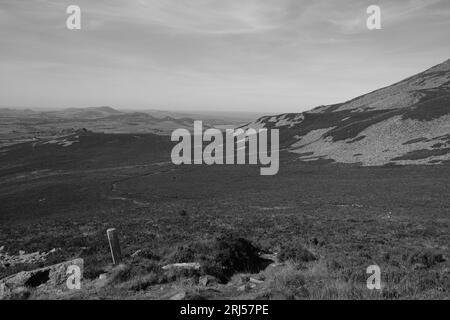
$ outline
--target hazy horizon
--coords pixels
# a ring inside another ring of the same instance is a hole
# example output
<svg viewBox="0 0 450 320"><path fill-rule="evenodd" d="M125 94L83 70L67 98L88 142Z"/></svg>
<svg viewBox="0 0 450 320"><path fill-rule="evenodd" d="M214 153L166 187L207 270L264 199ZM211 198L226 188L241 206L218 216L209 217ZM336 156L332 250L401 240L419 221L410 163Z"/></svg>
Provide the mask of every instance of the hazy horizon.
<svg viewBox="0 0 450 320"><path fill-rule="evenodd" d="M77 106L55 107L44 107L22 106L17 106L1 105L0 103L0 109L25 110L32 110L38 112L45 112L58 111L68 109L83 109L96 108L109 107L114 109L114 110L126 112L162 112L183 114L184 113L189 114L193 114L200 113L204 115L214 114L216 115L220 114L227 115L235 114L248 115L261 115L265 114L264 112L239 110L213 110L191 109L173 109L169 108L165 109L151 108L123 108L119 106L96 105L88 106Z"/></svg>
<svg viewBox="0 0 450 320"><path fill-rule="evenodd" d="M312 1L288 0L273 1L253 0L242 1L194 0L183 2L172 0L89 1L85 0L4 0L0 5L0 103L1 107L41 109L108 106L121 110L157 110L179 112L223 112L266 113L302 112L320 105L339 103L392 84L447 60L450 52L450 4L447 0L353 1L338 2L326 0ZM66 7L73 4L80 5L82 12L82 29L75 31L66 30ZM374 3L381 7L382 29L370 31L366 27L366 7Z"/></svg>

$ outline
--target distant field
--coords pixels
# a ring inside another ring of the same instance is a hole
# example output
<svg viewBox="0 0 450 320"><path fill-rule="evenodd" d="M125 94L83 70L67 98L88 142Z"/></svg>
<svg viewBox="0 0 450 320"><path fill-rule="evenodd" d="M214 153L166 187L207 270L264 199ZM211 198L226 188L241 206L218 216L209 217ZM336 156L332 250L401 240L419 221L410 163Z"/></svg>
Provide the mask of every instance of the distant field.
<svg viewBox="0 0 450 320"><path fill-rule="evenodd" d="M52 110L10 109L0 107L0 147L11 145L21 142L25 142L42 140L65 136L83 128L92 131L113 134L149 134L170 135L172 131L181 128L192 129L194 120L202 120L205 127L213 126L219 128L233 128L248 122L255 118L258 114L248 113L238 113L227 112L223 113L207 112L203 113L199 112L184 113L178 112L150 110L138 111L117 110L110 107L72 108L60 110Z"/></svg>
<svg viewBox="0 0 450 320"><path fill-rule="evenodd" d="M258 166L173 166L169 159L171 144L166 137L147 135L96 135L66 148L54 145L33 149L27 143L0 154L0 243L8 252L62 249L47 262L58 262L80 256L85 259L86 278L95 279L111 263L105 229L112 227L119 229L124 253L128 257L138 249L149 250L162 259L178 246L208 241L222 234L232 234L249 240L264 252L277 254L283 246L304 246L318 258L295 271L281 271L302 278L302 292L278 292L275 282L245 293L221 289L214 293L209 292L208 297L274 298L273 291L283 298L450 298L450 263L434 257L450 257L450 172L447 166L365 167L331 164L301 163L291 154L283 154L278 176L260 176ZM160 283L148 286L145 290L108 288L88 294L101 297L155 297ZM381 293L368 292L365 287L367 265L380 265L386 286ZM38 265L20 265L0 269L0 278L17 271L34 268ZM288 291L289 284L283 284L283 290Z"/></svg>

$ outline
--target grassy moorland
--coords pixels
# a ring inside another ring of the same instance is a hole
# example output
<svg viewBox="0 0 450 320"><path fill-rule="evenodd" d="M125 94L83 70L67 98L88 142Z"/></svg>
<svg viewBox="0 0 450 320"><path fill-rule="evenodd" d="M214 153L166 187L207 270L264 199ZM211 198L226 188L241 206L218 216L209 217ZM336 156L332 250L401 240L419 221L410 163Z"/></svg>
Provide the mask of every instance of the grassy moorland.
<svg viewBox="0 0 450 320"><path fill-rule="evenodd" d="M46 262L0 267L0 278L16 272L80 257L85 260L83 289L61 298L168 298L182 291L186 298L299 299L450 299L450 171L448 166L366 167L319 163L301 163L291 154L282 154L279 173L275 176L260 176L258 166L175 166L170 163L170 144L165 138L143 135L95 135L69 147L47 146L29 151L28 143L0 153L0 244L8 253L43 251L59 248ZM124 263L115 267L111 266L106 229L116 227L120 232ZM366 289L366 267L375 264L380 266L383 288L379 292ZM160 268L168 263L201 261L202 269L187 272L165 271ZM214 275L218 280L210 285L201 285L198 280L205 274ZM276 257L278 263L270 265L258 257L261 252ZM99 274L107 273L106 280L99 281ZM44 297L30 291L31 298ZM141 253L131 257L139 249Z"/></svg>

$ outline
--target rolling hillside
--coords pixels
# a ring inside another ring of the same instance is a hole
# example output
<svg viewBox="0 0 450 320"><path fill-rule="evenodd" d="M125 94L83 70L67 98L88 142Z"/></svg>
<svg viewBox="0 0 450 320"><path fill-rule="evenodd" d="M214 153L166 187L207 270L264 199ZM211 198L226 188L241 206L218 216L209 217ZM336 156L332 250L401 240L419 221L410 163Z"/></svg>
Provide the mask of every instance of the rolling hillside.
<svg viewBox="0 0 450 320"><path fill-rule="evenodd" d="M280 128L280 142L282 147L298 154L300 159L304 161L325 160L346 163L359 163L363 165L408 164L438 164L450 161L450 59L443 63L397 83L343 103L318 107L305 113L284 114L260 117L257 121L248 124L243 128Z"/></svg>

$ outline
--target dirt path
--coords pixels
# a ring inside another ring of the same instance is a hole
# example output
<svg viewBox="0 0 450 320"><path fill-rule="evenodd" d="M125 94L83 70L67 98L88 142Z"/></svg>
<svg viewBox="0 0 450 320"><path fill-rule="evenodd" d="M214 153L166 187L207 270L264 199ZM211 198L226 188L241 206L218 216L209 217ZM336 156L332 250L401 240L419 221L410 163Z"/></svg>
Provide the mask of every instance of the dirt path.
<svg viewBox="0 0 450 320"><path fill-rule="evenodd" d="M118 184L131 180L149 176L167 173L172 172L179 169L174 167L157 171L154 170L152 171L130 176L118 180L112 181L110 190L114 195L108 198L111 200L116 200L129 201L136 205L141 206L146 206L150 204L147 202L142 202L128 196L124 196L123 192L118 189ZM154 164L159 166L168 165L172 165L171 161ZM118 196L114 196L115 193Z"/></svg>

